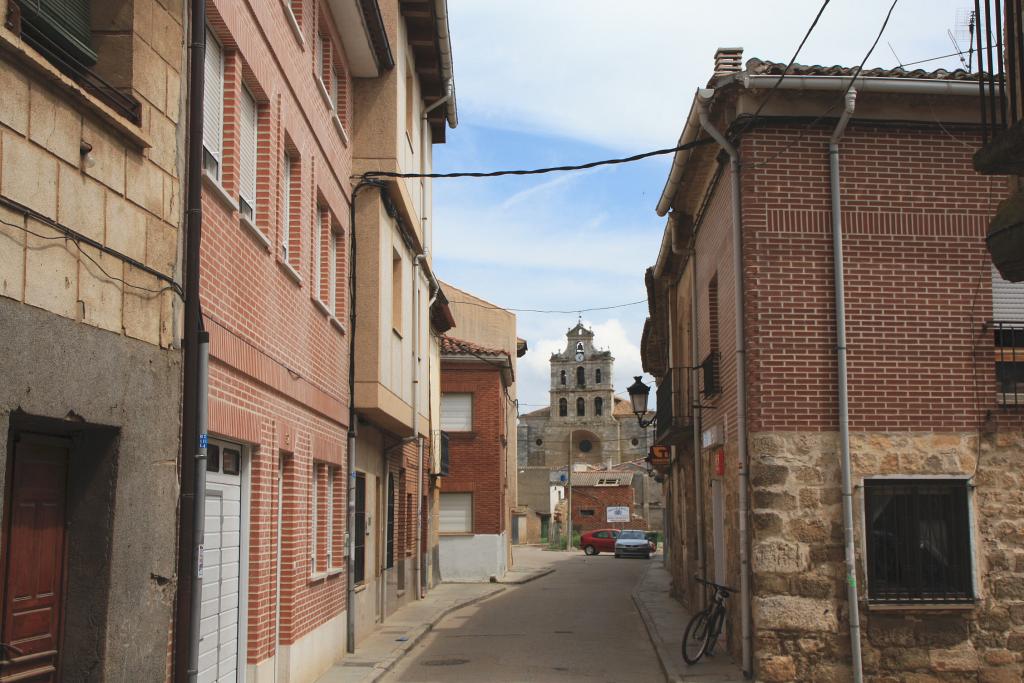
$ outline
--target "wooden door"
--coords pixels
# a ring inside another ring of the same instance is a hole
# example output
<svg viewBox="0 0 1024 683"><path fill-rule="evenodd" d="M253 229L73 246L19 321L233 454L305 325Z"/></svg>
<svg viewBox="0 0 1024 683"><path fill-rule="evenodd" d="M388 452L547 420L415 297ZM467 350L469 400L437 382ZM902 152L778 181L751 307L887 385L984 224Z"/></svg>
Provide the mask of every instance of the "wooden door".
<svg viewBox="0 0 1024 683"><path fill-rule="evenodd" d="M0 682L13 681L38 683L58 680L58 666L61 641L68 455L68 449L57 441L46 441L23 437L16 444L6 532L6 561L4 581Z"/></svg>

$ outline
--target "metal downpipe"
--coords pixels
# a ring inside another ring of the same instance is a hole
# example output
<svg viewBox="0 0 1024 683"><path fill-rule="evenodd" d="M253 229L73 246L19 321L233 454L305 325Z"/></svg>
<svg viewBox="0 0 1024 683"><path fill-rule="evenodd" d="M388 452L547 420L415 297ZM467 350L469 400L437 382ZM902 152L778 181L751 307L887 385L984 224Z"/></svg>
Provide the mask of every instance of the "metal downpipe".
<svg viewBox="0 0 1024 683"><path fill-rule="evenodd" d="M198 336L198 376L197 415L198 447L194 456L193 539L193 570L190 601L189 654L189 681L197 681L198 673L203 577L203 560L205 533L205 512L207 471L206 466L208 451L208 393L209 365L209 333L203 329Z"/></svg>
<svg viewBox="0 0 1024 683"><path fill-rule="evenodd" d="M839 143L855 107L856 91L851 88L846 97L845 108L829 141L829 150L836 315L836 347L838 370L838 399L841 458L841 486L848 608L853 678L855 683L863 681L858 595L856 579L856 556L855 552L849 427L844 269L842 236Z"/></svg>
<svg viewBox="0 0 1024 683"><path fill-rule="evenodd" d="M700 402L696 392L696 374L699 363L698 344L698 334L696 322L698 317L696 255L696 249L692 249L690 253L691 288L691 309L690 342L691 348L690 371L692 393L691 400L693 415L694 496L696 514L697 538L697 562L702 576L707 577L707 572L704 536L703 470ZM699 591L701 608L706 607L706 592L703 588Z"/></svg>
<svg viewBox="0 0 1024 683"><path fill-rule="evenodd" d="M749 558L749 530L748 526L749 508L749 470L747 438L745 337L743 313L745 309L744 305L740 160L738 152L735 148L710 121L708 114L708 103L715 93L711 88L698 91L699 119L702 127L730 156L731 180L733 263L735 282L735 334L737 433L739 469L738 503L739 525L739 549L741 569L740 581L742 652L742 668L746 677L752 677L752 627Z"/></svg>
<svg viewBox="0 0 1024 683"><path fill-rule="evenodd" d="M420 361L420 330L420 305L419 280L421 264L425 257L422 253L414 257L414 268L412 289L413 317L412 330L413 338L412 342L413 380L412 415L413 435L417 445L417 515L416 519L417 599L425 598L425 566L423 510L423 479L424 475L423 458L423 439L419 430Z"/></svg>

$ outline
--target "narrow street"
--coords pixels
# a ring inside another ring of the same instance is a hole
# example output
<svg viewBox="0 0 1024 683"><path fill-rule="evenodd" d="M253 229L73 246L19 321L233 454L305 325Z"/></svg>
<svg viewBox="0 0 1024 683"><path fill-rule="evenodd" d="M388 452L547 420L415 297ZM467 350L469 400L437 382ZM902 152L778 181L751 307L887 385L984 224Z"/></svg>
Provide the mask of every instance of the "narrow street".
<svg viewBox="0 0 1024 683"><path fill-rule="evenodd" d="M607 681L654 682L665 680L646 630L630 595L649 562L661 562L660 553L649 561L638 559L616 559L608 553L588 558L581 553L557 562L555 572L530 583L513 587L495 597L453 613L444 619L382 681L441 681Z"/></svg>

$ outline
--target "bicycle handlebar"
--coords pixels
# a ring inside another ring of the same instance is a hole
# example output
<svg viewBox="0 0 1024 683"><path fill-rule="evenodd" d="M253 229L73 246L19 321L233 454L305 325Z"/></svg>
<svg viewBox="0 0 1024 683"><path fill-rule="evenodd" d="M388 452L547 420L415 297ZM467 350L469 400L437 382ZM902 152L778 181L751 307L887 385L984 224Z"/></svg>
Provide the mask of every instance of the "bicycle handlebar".
<svg viewBox="0 0 1024 683"><path fill-rule="evenodd" d="M726 586L715 583L707 580L695 575L693 578L699 583L713 587L719 590L722 590L734 593L738 592L736 589Z"/></svg>

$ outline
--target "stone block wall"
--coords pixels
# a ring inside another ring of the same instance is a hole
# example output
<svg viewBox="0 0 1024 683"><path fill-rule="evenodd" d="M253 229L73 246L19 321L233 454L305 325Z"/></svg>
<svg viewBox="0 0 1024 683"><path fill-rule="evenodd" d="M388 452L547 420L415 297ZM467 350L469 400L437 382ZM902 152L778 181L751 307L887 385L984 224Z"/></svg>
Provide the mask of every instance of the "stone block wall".
<svg viewBox="0 0 1024 683"><path fill-rule="evenodd" d="M852 433L851 440L855 494L855 536L864 668L870 681L1020 681L1024 671L1024 568L1024 500L1019 462L1024 450L1024 430L1005 428L993 433L964 432L954 433ZM841 680L847 675L850 655L841 508L838 434L826 432L752 434L751 489L754 649L759 680ZM889 607L881 612L866 599L863 479L875 476L969 476L976 473L970 505L973 516L972 570L977 591L976 604L965 609L906 609Z"/></svg>

